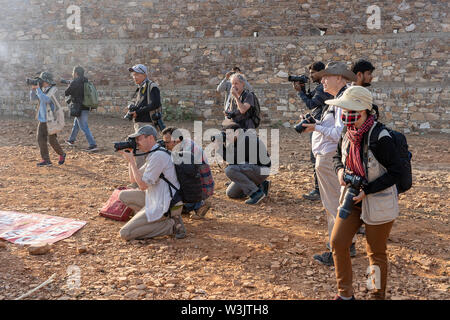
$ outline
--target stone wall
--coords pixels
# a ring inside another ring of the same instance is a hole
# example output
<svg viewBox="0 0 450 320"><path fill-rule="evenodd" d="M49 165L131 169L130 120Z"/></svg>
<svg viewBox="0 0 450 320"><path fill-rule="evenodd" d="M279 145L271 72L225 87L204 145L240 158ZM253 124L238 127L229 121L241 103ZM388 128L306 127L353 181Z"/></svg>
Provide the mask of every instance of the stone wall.
<svg viewBox="0 0 450 320"><path fill-rule="evenodd" d="M136 63L143 63L149 66L151 78L160 84L165 107L186 110L197 118L213 122L221 119L223 97L214 90L226 71L234 65L239 65L255 88L263 109L265 124L292 124L305 109L286 79L287 74L303 74L307 65L314 61L346 61L350 63L361 57L369 59L376 67L372 89L377 104L381 107L383 121L396 128L408 132L422 130L436 132L450 132L449 120L450 116L448 74L450 70L449 50L449 3L442 1L375 1L381 13L381 29L368 29L367 21L371 14L366 11L371 4L366 1L275 1L253 0L233 2L221 1L85 1L40 1L28 0L18 3L0 0L3 10L0 22L0 114L33 115L33 107L28 100L28 92L23 80L42 70L54 72L56 79L70 77L72 66L79 64L85 67L99 90L101 99L100 113L122 114L134 90L127 68ZM70 15L66 11L70 4L81 7L81 32L67 29L66 20Z"/></svg>

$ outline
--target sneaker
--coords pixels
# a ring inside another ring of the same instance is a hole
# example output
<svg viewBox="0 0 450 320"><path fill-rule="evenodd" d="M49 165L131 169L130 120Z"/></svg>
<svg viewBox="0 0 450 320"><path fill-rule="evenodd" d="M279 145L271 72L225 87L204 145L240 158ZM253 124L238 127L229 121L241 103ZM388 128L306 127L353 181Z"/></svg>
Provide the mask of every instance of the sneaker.
<svg viewBox="0 0 450 320"><path fill-rule="evenodd" d="M58 164L60 165L64 164L66 156L66 153L63 154L63 155L59 157L59 159Z"/></svg>
<svg viewBox="0 0 450 320"><path fill-rule="evenodd" d="M40 167L48 166L52 166L52 163L49 161L42 160L44 161L37 163L37 166Z"/></svg>
<svg viewBox="0 0 450 320"><path fill-rule="evenodd" d="M97 145L91 145L93 146L89 146L86 150L86 151L91 152L97 151L98 149Z"/></svg>
<svg viewBox="0 0 450 320"><path fill-rule="evenodd" d="M65 140L65 143L70 146L74 146L75 145L75 141Z"/></svg>
<svg viewBox="0 0 450 320"><path fill-rule="evenodd" d="M318 254L314 255L313 259L324 265L329 266L334 266L334 262L332 254L332 252L326 252L320 255Z"/></svg>
<svg viewBox="0 0 450 320"><path fill-rule="evenodd" d="M308 199L306 200L316 201L320 200L320 194L319 190L315 189L310 192L311 193L305 194L304 193L303 198Z"/></svg>
<svg viewBox="0 0 450 320"><path fill-rule="evenodd" d="M202 218L204 217L211 207L211 203L209 201L205 201L204 203L199 209L195 210L194 209L195 213L193 216L196 216Z"/></svg>
<svg viewBox="0 0 450 320"><path fill-rule="evenodd" d="M250 194L250 199L246 200L245 202L246 204L255 205L257 204L266 196L264 192L260 189L257 190L259 191L254 192L251 196Z"/></svg>
<svg viewBox="0 0 450 320"><path fill-rule="evenodd" d="M351 243L353 244L350 246L350 257L355 257L356 255L356 250L355 243Z"/></svg>
<svg viewBox="0 0 450 320"><path fill-rule="evenodd" d="M186 230L181 216L176 216L171 218L175 221L174 227L174 232L176 240L177 239L182 239L186 237Z"/></svg>
<svg viewBox="0 0 450 320"><path fill-rule="evenodd" d="M345 300L343 301L348 300L356 300L353 294L352 297L349 299L343 299L341 296L337 295L336 295L334 299L335 300Z"/></svg>
<svg viewBox="0 0 450 320"><path fill-rule="evenodd" d="M262 189L266 197L267 195L268 197L268 195L270 188L271 182L269 180L265 180L262 184Z"/></svg>

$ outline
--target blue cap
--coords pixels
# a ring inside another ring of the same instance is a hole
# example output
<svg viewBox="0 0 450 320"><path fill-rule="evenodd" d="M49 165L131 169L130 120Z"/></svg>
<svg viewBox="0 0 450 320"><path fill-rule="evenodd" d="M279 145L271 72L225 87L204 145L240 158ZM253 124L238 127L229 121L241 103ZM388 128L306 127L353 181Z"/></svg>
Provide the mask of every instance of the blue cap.
<svg viewBox="0 0 450 320"><path fill-rule="evenodd" d="M132 67L128 68L129 72L135 72L148 75L147 74L147 67L145 65L141 64L137 64Z"/></svg>

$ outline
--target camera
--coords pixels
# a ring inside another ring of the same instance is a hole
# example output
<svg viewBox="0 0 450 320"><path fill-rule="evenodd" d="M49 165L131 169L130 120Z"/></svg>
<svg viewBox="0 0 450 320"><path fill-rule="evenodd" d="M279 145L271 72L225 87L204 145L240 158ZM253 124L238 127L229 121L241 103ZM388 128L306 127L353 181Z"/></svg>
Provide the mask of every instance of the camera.
<svg viewBox="0 0 450 320"><path fill-rule="evenodd" d="M225 142L226 140L226 133L223 131L221 131L220 134L212 136L211 137L211 141L214 142L217 140L221 141L220 140L220 138L222 142Z"/></svg>
<svg viewBox="0 0 450 320"><path fill-rule="evenodd" d="M353 197L356 197L360 192L361 186L365 185L366 181L363 177L346 173L344 173L343 178L344 182L348 184L349 186L344 196L343 204L338 208L339 218L346 219L350 214L353 208L354 202Z"/></svg>
<svg viewBox="0 0 450 320"><path fill-rule="evenodd" d="M65 84L66 84L70 85L72 81L73 80L68 80L62 79L61 78L60 83Z"/></svg>
<svg viewBox="0 0 450 320"><path fill-rule="evenodd" d="M291 82L299 82L301 84L306 84L309 80L308 76L304 75L297 76L293 75L289 75L288 77L288 81Z"/></svg>
<svg viewBox="0 0 450 320"><path fill-rule="evenodd" d="M134 154L136 155L137 146L135 138L128 138L127 141L121 142L114 142L114 146L115 152L126 149L132 149Z"/></svg>
<svg viewBox="0 0 450 320"><path fill-rule="evenodd" d="M39 78L38 77L31 79L27 78L26 81L27 85L35 86L37 85L41 86L43 81Z"/></svg>
<svg viewBox="0 0 450 320"><path fill-rule="evenodd" d="M162 119L162 115L161 112L157 112L153 114L152 113L151 118L153 123L159 130L160 131L164 130L166 126L164 124Z"/></svg>
<svg viewBox="0 0 450 320"><path fill-rule="evenodd" d="M304 116L304 120L303 120L294 127L296 131L300 134L307 128L302 126L304 125L302 124L311 124L316 123L314 117L309 114L307 114Z"/></svg>
<svg viewBox="0 0 450 320"><path fill-rule="evenodd" d="M133 114L132 116L131 112L136 112L138 108L137 107L137 106L131 103L127 106L128 110L128 111L124 117L124 119L133 120Z"/></svg>
<svg viewBox="0 0 450 320"><path fill-rule="evenodd" d="M165 140L159 139L161 140L157 140L157 144L161 147L167 149L166 146L165 142L163 141Z"/></svg>
<svg viewBox="0 0 450 320"><path fill-rule="evenodd" d="M236 116L234 112L232 111L225 111L225 114L228 119L232 119Z"/></svg>

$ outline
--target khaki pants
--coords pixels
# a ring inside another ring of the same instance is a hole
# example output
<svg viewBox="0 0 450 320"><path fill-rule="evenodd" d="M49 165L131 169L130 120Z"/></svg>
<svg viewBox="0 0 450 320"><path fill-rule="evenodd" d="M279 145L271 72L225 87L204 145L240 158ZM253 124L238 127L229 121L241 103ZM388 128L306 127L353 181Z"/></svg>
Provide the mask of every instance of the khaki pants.
<svg viewBox="0 0 450 320"><path fill-rule="evenodd" d="M57 135L56 134L50 135L48 135L47 123L43 122L40 122L37 129L37 139L40 150L41 158L46 161L50 161L48 146L47 142L49 142L52 147L57 154L61 156L65 154L61 147L57 139Z"/></svg>
<svg viewBox="0 0 450 320"><path fill-rule="evenodd" d="M360 219L361 212L361 208L355 207L352 212L345 220L337 216L331 236L331 243L335 268L337 284L339 295L350 298L353 294L352 281L352 267L349 249L353 237L364 222ZM367 240L366 249L369 260L370 266L376 266L379 268L375 273L375 285L378 281L379 287L374 286L372 293L372 297L376 299L384 299L385 295L388 269L387 253L386 255L388 237L394 222L394 220L388 223L379 225L371 225L365 224L366 242Z"/></svg>
<svg viewBox="0 0 450 320"><path fill-rule="evenodd" d="M133 218L120 229L120 236L126 240L153 238L159 236L170 235L174 233L174 229L175 221L171 218L164 216L159 220L152 222L148 222L145 212L145 191L137 190L124 190L119 195L119 199L136 212ZM171 217L181 215L183 204L180 202L170 209Z"/></svg>

